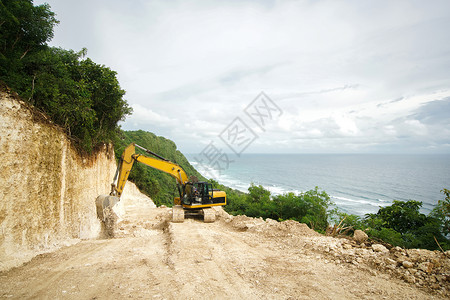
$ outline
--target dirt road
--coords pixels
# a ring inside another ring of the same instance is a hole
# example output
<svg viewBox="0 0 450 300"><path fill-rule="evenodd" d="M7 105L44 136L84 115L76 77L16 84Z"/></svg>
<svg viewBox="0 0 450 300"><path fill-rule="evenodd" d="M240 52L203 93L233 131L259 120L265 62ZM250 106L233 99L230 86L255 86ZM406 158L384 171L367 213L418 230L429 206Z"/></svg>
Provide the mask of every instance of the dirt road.
<svg viewBox="0 0 450 300"><path fill-rule="evenodd" d="M18 299L30 298L53 299L116 299L131 298L154 299L367 299L440 299L440 297L383 273L346 263L338 263L319 251L314 250L313 244L319 237L308 229L299 225L285 231L264 229L250 230L251 225L239 226L239 218L232 221L222 218L215 223L207 224L197 219L187 219L184 223L178 224L167 222L169 209L132 207L127 209L124 219L120 222L116 238L104 240L87 240L51 253L39 256L23 266L0 274L0 297Z"/></svg>

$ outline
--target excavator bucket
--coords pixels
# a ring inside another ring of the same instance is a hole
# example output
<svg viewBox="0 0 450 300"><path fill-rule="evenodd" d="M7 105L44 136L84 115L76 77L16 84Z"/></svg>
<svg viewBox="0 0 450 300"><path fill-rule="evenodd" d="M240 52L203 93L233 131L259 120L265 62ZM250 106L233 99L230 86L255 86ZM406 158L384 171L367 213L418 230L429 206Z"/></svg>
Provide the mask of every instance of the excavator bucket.
<svg viewBox="0 0 450 300"><path fill-rule="evenodd" d="M100 236L106 238L114 238L117 225L117 220L120 218L117 214L118 207L116 204L120 201L119 197L107 195L101 195L96 198L97 215L101 222L101 229Z"/></svg>
<svg viewBox="0 0 450 300"><path fill-rule="evenodd" d="M99 195L96 200L97 216L100 220L104 221L108 218L110 218L112 213L113 213L113 207L120 201L119 197L107 195Z"/></svg>

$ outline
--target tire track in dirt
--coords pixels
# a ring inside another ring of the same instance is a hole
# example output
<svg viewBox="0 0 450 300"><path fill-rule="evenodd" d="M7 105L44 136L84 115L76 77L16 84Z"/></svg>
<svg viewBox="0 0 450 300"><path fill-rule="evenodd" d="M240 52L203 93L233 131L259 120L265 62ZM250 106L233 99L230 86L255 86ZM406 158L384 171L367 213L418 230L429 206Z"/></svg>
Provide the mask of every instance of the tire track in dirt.
<svg viewBox="0 0 450 300"><path fill-rule="evenodd" d="M184 285L180 292L183 298L192 298L197 296L206 294L213 298L238 299L256 299L262 296L259 292L252 287L239 272L240 266L237 261L242 258L243 254L248 255L252 250L238 240L230 244L231 239L222 231L216 232L221 227L216 224L206 224L200 221L193 219L187 219L185 223L179 224L171 223L168 229L171 231L173 240L171 252L171 259L174 264L174 269L179 279ZM242 252L237 260L237 252Z"/></svg>

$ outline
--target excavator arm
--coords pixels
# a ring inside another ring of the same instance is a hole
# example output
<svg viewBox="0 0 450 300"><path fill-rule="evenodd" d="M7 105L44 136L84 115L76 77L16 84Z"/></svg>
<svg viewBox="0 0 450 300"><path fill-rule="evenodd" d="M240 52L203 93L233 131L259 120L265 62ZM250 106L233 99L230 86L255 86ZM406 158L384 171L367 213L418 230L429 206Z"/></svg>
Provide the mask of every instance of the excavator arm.
<svg viewBox="0 0 450 300"><path fill-rule="evenodd" d="M126 147L121 157L112 186L111 195L120 197L122 193L130 173L132 167L135 161L142 163L146 165L164 172L174 177L177 181L179 188L184 186L188 181L188 177L184 170L178 165L169 161L158 155L136 144L133 143ZM137 147L158 158L149 157L141 154L137 154L134 147ZM181 198L183 193L180 188L180 196Z"/></svg>

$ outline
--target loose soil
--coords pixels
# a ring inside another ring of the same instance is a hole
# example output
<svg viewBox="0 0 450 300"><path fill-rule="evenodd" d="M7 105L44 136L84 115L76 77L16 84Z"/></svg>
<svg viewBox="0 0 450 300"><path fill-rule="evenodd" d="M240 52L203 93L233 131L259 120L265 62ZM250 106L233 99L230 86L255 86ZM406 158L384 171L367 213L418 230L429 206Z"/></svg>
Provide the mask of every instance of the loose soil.
<svg viewBox="0 0 450 300"><path fill-rule="evenodd" d="M409 283L392 273L366 263L357 257L353 261L345 250L354 250L348 240L322 236L312 231L305 225L290 221L281 223L241 217L231 217L221 210L217 210L218 220L214 223L203 223L202 219L190 218L183 223L170 223L170 209L132 206L125 208L125 214L119 221L114 237L110 239L87 240L51 253L41 255L22 266L0 274L0 298L22 299L27 298L62 299L116 299L131 298L154 299L377 299L448 299L446 286L435 290Z"/></svg>

